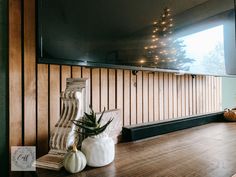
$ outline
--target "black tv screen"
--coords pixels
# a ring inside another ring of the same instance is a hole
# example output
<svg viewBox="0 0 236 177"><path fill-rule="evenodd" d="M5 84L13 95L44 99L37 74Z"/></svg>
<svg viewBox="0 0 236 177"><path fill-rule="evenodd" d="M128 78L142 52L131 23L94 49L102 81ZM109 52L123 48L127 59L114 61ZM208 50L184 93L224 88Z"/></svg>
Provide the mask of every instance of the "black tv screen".
<svg viewBox="0 0 236 177"><path fill-rule="evenodd" d="M85 0L38 0L38 38L37 57L39 63L50 63L101 67L120 68L138 70L166 71L171 72L180 72L193 74L216 75L224 76L226 73L228 62L234 58L235 50L235 33L235 19L234 0L228 0L224 1L218 0L177 0L173 1L159 0Z"/></svg>

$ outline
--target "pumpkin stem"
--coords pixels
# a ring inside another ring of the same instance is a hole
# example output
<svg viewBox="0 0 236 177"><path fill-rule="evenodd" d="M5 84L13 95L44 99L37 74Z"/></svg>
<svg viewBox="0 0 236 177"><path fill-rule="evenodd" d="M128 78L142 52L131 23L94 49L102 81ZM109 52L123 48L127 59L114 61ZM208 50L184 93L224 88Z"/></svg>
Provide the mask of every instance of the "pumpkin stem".
<svg viewBox="0 0 236 177"><path fill-rule="evenodd" d="M77 148L75 144L73 144L73 149L72 150L73 152L77 152Z"/></svg>

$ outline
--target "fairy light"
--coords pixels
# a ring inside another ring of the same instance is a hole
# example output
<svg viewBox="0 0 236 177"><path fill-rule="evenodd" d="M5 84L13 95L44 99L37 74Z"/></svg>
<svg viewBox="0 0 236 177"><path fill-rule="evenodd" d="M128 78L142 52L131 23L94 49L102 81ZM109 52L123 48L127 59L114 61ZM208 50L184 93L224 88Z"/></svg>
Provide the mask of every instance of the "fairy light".
<svg viewBox="0 0 236 177"><path fill-rule="evenodd" d="M145 63L145 60L142 59L138 62L142 63Z"/></svg>

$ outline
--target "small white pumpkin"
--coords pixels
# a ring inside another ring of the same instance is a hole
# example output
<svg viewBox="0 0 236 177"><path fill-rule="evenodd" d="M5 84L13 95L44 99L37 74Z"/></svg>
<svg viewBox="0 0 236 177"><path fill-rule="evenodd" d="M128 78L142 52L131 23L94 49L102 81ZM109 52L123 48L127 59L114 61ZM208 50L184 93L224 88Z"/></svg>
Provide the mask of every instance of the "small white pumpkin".
<svg viewBox="0 0 236 177"><path fill-rule="evenodd" d="M76 173L81 171L85 168L87 161L85 156L81 151L77 150L76 146L74 145L73 144L73 149L65 155L64 160L64 166L67 171L71 173Z"/></svg>

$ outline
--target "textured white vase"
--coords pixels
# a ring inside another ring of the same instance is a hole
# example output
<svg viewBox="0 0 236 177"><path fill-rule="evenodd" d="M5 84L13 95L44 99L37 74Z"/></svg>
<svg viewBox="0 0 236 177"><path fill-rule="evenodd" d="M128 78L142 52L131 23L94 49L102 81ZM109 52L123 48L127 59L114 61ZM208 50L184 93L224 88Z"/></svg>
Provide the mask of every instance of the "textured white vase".
<svg viewBox="0 0 236 177"><path fill-rule="evenodd" d="M115 154L115 149L114 142L112 138L108 137L108 135L104 133L99 135L86 138L82 143L81 150L85 155L87 160L87 165L91 166L92 167L99 167L104 166L109 164L114 160Z"/></svg>

